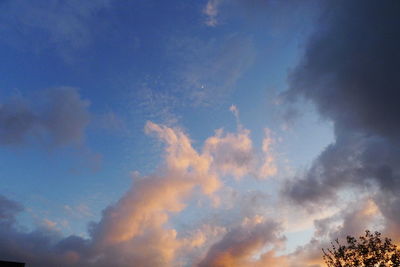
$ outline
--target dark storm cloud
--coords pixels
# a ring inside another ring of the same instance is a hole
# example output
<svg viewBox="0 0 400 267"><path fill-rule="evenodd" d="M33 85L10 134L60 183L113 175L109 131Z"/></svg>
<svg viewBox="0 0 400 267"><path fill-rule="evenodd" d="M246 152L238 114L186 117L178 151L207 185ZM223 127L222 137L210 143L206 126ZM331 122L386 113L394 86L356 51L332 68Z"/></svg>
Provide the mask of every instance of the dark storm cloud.
<svg viewBox="0 0 400 267"><path fill-rule="evenodd" d="M371 134L398 137L400 130L398 119L400 112L400 104L398 106L400 78L399 72L400 66L400 53L398 48L400 44L400 19L398 15L400 10L400 3L396 1L330 1L322 15L317 32L310 38L304 57L299 65L290 76L290 89L287 94L294 97L302 96L310 100L315 104L322 115L333 120L338 131L349 128Z"/></svg>
<svg viewBox="0 0 400 267"><path fill-rule="evenodd" d="M75 88L67 87L62 87L49 90L47 90L38 95L38 97L32 101L21 96L15 97L9 101L0 104L0 144L5 145L11 145L22 144L33 138L42 141L50 138L49 142L53 145L62 145L82 142L84 135L84 131L89 122L88 101L82 99L78 92Z"/></svg>
<svg viewBox="0 0 400 267"><path fill-rule="evenodd" d="M284 194L288 196L292 200L297 203L315 205L317 208L321 202L328 203L335 198L338 188L349 185L368 187L372 186L371 180L366 178L371 178L372 165L367 169L364 168L368 155L365 146L369 144L369 139L365 140L359 135L350 135L344 134L336 137L336 141L325 148L324 150L312 164L310 168L303 173L298 175L297 179L288 181L285 185L284 190Z"/></svg>
<svg viewBox="0 0 400 267"><path fill-rule="evenodd" d="M375 192L375 201L386 219L387 224L398 225L400 218L398 211L400 184L400 107L399 103L400 93L400 15L400 1L331 1L327 2L314 35L310 38L304 55L299 64L290 75L290 87L285 96L292 101L304 99L312 102L323 117L334 122L335 141L322 152L305 173L290 181L284 186L284 194L295 203L308 204L312 203L316 204L335 199L337 193L341 188L352 186Z"/></svg>

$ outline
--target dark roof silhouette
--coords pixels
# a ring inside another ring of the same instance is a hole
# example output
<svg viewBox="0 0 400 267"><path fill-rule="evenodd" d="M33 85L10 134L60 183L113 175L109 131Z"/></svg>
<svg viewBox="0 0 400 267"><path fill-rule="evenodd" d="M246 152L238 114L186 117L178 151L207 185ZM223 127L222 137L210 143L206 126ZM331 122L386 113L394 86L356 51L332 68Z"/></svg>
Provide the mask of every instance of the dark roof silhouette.
<svg viewBox="0 0 400 267"><path fill-rule="evenodd" d="M17 262L5 261L1 261L0 259L0 267L24 267L25 265L25 263Z"/></svg>

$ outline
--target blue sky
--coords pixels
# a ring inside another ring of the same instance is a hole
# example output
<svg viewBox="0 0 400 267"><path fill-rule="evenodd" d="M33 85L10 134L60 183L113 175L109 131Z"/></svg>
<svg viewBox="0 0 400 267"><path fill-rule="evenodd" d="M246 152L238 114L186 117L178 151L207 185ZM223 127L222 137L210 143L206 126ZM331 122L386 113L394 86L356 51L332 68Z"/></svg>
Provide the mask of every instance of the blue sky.
<svg viewBox="0 0 400 267"><path fill-rule="evenodd" d="M134 225L136 218L126 219L124 213L134 212L124 200L149 203L146 178L156 188L162 179L171 185L172 195L183 195L166 206L148 215L163 213L168 219L148 231L176 231L178 244L189 234L202 232L206 241L191 251L180 252L181 245L170 244L174 255L160 248L161 266L210 266L213 244L236 238L228 235L240 227L253 227L249 231L257 236L257 231L270 231L273 237L260 241L263 245L251 252L252 257L258 257L271 247L280 255L288 255L301 245L307 245L314 234L313 220L334 214L341 205L307 216L307 207L295 208L281 196L282 186L289 180L307 171L321 152L335 140L334 123L319 113L310 101L300 101L295 104L286 103L284 94L289 88L288 76L301 61L308 41L318 22L321 4L316 2L216 0L202 1L124 1L102 0L90 1L19 0L1 2L0 27L0 133L0 195L25 207L17 216L18 229L23 232L48 231L57 235L58 240L73 235L90 242L113 246L115 242L125 242L124 225L110 219L113 210ZM213 162L207 175L216 176L220 186L205 194L200 188L209 186L210 181L197 180L193 190L181 191L181 180L175 181L176 176L206 175L198 164L203 160ZM260 174L265 159L270 159L267 168L270 173L264 177ZM180 173L178 162L190 162L184 174ZM128 231L129 240L147 240ZM155 266L140 257L138 266ZM186 137L190 142L190 147L180 147ZM271 143L263 151L263 141Z"/></svg>

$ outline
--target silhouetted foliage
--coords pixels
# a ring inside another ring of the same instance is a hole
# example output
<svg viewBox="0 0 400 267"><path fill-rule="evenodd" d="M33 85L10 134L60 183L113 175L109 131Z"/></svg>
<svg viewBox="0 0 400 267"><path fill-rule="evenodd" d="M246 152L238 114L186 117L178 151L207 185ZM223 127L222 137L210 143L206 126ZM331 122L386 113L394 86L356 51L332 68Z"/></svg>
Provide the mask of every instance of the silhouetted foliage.
<svg viewBox="0 0 400 267"><path fill-rule="evenodd" d="M391 239L387 238L381 239L381 233L377 232L373 234L367 230L365 236L362 236L357 239L351 236L347 236L347 245L342 245L337 238L332 244L332 248L322 249L324 255L323 258L328 267L385 267L400 266L400 251L395 244L392 243Z"/></svg>

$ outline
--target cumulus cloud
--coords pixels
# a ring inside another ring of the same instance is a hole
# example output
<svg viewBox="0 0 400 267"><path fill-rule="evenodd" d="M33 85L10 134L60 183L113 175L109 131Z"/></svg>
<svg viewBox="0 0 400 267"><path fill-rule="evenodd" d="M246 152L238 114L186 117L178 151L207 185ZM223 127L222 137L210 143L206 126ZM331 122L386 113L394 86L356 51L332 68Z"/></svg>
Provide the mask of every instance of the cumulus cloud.
<svg viewBox="0 0 400 267"><path fill-rule="evenodd" d="M47 90L46 90L37 95L37 98L33 100L20 96L15 96L10 100L0 104L0 144L5 145L17 145L25 143L35 139L40 142L46 142L52 145L78 144L82 142L84 138L84 131L89 122L90 118L88 108L90 103L81 97L77 89L70 87L61 87Z"/></svg>
<svg viewBox="0 0 400 267"><path fill-rule="evenodd" d="M148 134L154 134L166 144L165 164L158 173L145 177L136 178L132 187L117 203L104 210L102 220L98 223L92 225L91 230L94 245L99 249L109 251L129 250L137 252L125 255L125 262L121 262L122 266L129 265L133 260L142 266L173 266L176 254L187 243L185 239L178 238L176 229L164 227L172 214L180 212L186 207L188 199L195 188L199 187L206 195L211 194L220 187L220 182L217 175L211 169L212 158L206 154L200 154L192 147L190 139L180 130L148 122L145 129Z"/></svg>
<svg viewBox="0 0 400 267"><path fill-rule="evenodd" d="M250 132L246 129L242 129L237 133L228 133L224 134L223 129L216 130L215 136L208 138L205 143L205 152L213 157L213 165L216 169L224 174L229 174L241 177L251 172L253 163L254 157L252 142L249 136Z"/></svg>
<svg viewBox="0 0 400 267"><path fill-rule="evenodd" d="M264 137L262 143L262 157L258 156L253 146L253 143L250 136L250 131L241 125L239 115L239 110L236 105L231 105L230 110L236 118L237 126L237 133L224 133L223 129L219 129L215 131L215 135L205 140L204 153L213 157L212 167L217 171L225 175L232 175L238 178L249 175L262 179L276 175L277 171L276 162L272 149L273 140L271 132L268 128L264 130Z"/></svg>
<svg viewBox="0 0 400 267"><path fill-rule="evenodd" d="M144 132L154 136L165 145L164 161L154 173L142 177L138 175L134 176L132 186L117 202L108 206L103 212L99 222L94 222L89 225L89 239L76 236L63 237L54 222L44 219L41 225L34 231L26 232L19 230L15 222L15 215L20 209L19 205L4 198L0 198L0 219L4 221L7 229L3 229L0 254L2 258L29 262L30 266L108 266L112 264L119 266L131 266L132 262L140 266L170 266L194 264L196 259L212 245L204 261L214 261L216 251L227 249L231 261L240 262L252 262L251 256L256 254L261 249L269 245L276 245L283 240L279 235L280 227L278 223L258 217L249 217L236 229L206 223L188 232L180 232L171 225L171 218L184 211L194 196L213 197L215 193L223 187L222 176L241 176L250 173L249 160L254 157L248 130L240 127L237 133L225 133L221 130L205 140L203 148L199 151L193 148L191 138L179 128L172 128L147 121ZM279 260L273 250L262 254L257 262L270 262ZM214 245L214 241L219 239L226 231L230 231L221 241ZM225 243L230 240L236 240L229 249Z"/></svg>

